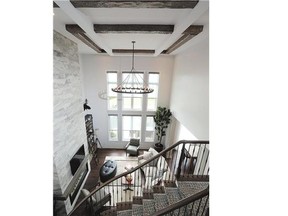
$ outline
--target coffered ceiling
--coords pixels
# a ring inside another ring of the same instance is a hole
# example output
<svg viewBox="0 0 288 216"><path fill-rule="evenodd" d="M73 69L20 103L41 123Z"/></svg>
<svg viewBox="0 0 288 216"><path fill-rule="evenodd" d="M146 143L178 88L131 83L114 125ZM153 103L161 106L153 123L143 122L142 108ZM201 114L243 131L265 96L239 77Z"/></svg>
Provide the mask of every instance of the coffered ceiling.
<svg viewBox="0 0 288 216"><path fill-rule="evenodd" d="M131 41L136 41L135 46L135 54L155 56L161 55L174 55L208 37L209 31L209 1L182 1L178 0L170 1L154 1L150 0L134 1L109 0L103 1L88 0L84 1L80 0L54 0L53 5L54 14L53 19L54 29L78 44L79 53L86 54L93 54L117 56L120 55L130 55L132 51L132 45Z"/></svg>

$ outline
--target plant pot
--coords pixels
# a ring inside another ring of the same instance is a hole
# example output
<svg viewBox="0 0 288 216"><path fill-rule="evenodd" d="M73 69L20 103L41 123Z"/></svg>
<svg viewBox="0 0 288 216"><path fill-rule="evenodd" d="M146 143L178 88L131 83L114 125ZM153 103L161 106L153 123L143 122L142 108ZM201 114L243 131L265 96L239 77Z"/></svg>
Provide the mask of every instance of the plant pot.
<svg viewBox="0 0 288 216"><path fill-rule="evenodd" d="M154 144L154 148L158 153L162 151L164 148L163 144L159 143L155 143L157 144Z"/></svg>

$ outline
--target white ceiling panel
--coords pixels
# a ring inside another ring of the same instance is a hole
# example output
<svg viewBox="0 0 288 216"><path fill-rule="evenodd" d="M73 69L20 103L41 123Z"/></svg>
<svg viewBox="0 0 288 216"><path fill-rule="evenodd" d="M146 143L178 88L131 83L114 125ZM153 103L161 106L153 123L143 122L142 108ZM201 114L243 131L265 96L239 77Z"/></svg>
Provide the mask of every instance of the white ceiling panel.
<svg viewBox="0 0 288 216"><path fill-rule="evenodd" d="M194 9L182 9L136 8L75 8L93 24L112 24L117 25L121 24L158 25L173 25L178 26L182 23L186 23L187 27L190 25L202 25L204 26L209 24L209 2L201 2L201 4L207 4L207 10L192 23L187 22L187 18L197 12L199 2ZM106 33L94 33L94 31L90 31L90 33L85 34L97 45L99 46L95 40L94 34L97 34L97 37L111 49L132 49L132 45L131 41L136 41L135 49L155 50L159 54L162 49L169 49L165 45L170 46L172 38L175 43L182 35L182 31L176 34L173 31L173 38L171 34L147 33L134 33L136 32L114 33L110 32ZM54 29L57 31L78 44L79 53L84 54L99 54L94 50L75 37L75 36L66 30L65 25L68 24L75 24L81 27L75 18L60 7L61 8L54 8L54 17L53 15ZM197 37L201 37L201 31ZM170 43L165 43L165 41L170 41ZM190 42L186 44L194 44ZM102 49L106 49L103 46Z"/></svg>

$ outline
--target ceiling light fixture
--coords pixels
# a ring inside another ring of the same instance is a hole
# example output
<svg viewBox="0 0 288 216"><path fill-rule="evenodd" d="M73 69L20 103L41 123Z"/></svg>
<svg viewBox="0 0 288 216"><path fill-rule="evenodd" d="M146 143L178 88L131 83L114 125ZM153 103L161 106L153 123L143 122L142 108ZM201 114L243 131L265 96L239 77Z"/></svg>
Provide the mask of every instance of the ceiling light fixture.
<svg viewBox="0 0 288 216"><path fill-rule="evenodd" d="M134 63L134 47L135 41L132 41L133 46L132 57L132 68L131 70L121 84L114 88L112 88L112 91L118 93L137 94L146 94L151 93L155 90L151 88L150 89L148 85L140 75L139 73L135 72Z"/></svg>

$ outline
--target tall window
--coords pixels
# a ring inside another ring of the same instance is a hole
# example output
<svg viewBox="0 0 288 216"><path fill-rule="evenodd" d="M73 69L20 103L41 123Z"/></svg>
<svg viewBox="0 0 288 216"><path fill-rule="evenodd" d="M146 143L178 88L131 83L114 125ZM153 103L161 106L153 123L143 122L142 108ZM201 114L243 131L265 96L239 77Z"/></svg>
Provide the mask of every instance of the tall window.
<svg viewBox="0 0 288 216"><path fill-rule="evenodd" d="M122 94L122 98L123 104L122 103L123 109L124 110L137 110L141 111L142 109L142 100L143 96L140 94ZM135 72L133 73L138 73L142 80L134 80L128 79L132 81L129 84L133 85L133 83L138 83L143 84L143 72ZM123 72L122 77L122 79L123 81L128 78L130 72ZM131 77L134 78L136 77Z"/></svg>
<svg viewBox="0 0 288 216"><path fill-rule="evenodd" d="M127 141L131 139L129 138L135 138L140 139L141 137L141 116L122 116L123 128L123 132L122 139L123 141Z"/></svg>
<svg viewBox="0 0 288 216"><path fill-rule="evenodd" d="M150 111L156 111L157 107L158 92L159 78L159 73L153 72L149 72L149 78L148 86L155 90L152 93L148 94L147 103L147 110Z"/></svg>
<svg viewBox="0 0 288 216"><path fill-rule="evenodd" d="M116 115L111 115L107 116L109 117L109 141L118 141L118 116Z"/></svg>
<svg viewBox="0 0 288 216"><path fill-rule="evenodd" d="M117 72L107 72L107 92L108 110L117 110L118 106L117 101L117 93L114 92L110 89L117 87Z"/></svg>
<svg viewBox="0 0 288 216"><path fill-rule="evenodd" d="M138 138L142 142L155 142L155 133L153 116L157 108L158 93L159 85L159 72L137 72L144 80L132 80L131 84L145 81L144 82L148 83L149 87L153 88L154 92L147 94L118 94L113 92L111 88L118 86L121 82L127 78L129 72L107 72L107 103L108 109L109 129L109 141L128 141L132 138Z"/></svg>
<svg viewBox="0 0 288 216"><path fill-rule="evenodd" d="M146 142L152 142L154 141L155 131L155 123L153 119L153 116L147 116L146 119L146 124L145 139Z"/></svg>

